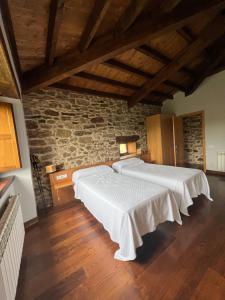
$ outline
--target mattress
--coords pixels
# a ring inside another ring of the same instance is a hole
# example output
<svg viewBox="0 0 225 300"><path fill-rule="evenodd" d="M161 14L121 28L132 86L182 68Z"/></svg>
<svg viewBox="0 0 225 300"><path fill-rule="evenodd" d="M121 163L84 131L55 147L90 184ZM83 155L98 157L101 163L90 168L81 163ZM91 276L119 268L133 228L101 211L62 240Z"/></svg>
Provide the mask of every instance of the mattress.
<svg viewBox="0 0 225 300"><path fill-rule="evenodd" d="M76 172L73 175L75 197L83 202L86 207L97 220L102 223L105 229L109 233L111 240L119 244L119 248L114 255L115 259L126 261L136 259L136 248L143 245L142 236L155 230L158 224L167 221L176 221L180 224L182 224L178 207L172 192L166 188L155 184L150 184L142 180L121 175L116 173L109 167L103 166L104 168L99 167L91 168L91 172L85 171L81 174Z"/></svg>
<svg viewBox="0 0 225 300"><path fill-rule="evenodd" d="M174 194L178 205L180 210L183 214L188 215L188 207L193 204L192 198L198 197L200 194L204 194L209 200L212 200L210 196L210 191L207 178L203 171L196 169L169 166L153 164L144 163L141 159L134 158L114 163L112 167L119 173L127 176L140 179L166 187L171 190Z"/></svg>

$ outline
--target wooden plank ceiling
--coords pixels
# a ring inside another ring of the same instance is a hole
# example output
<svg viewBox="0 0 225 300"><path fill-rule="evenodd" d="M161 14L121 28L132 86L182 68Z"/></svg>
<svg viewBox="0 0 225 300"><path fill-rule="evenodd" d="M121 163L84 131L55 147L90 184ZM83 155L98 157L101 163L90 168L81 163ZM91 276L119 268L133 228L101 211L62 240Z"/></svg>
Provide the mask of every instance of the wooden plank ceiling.
<svg viewBox="0 0 225 300"><path fill-rule="evenodd" d="M218 0L81 0L1 0L5 15L12 25L11 44L16 46L14 52L24 93L40 88L52 85L59 88L68 89L82 93L98 95L127 100L130 107L139 102L160 105L166 99L173 99L173 94L179 90L184 92L188 95L194 92L206 77L225 68L225 18L224 13L225 1ZM8 6L8 12L4 9Z"/></svg>
<svg viewBox="0 0 225 300"><path fill-rule="evenodd" d="M0 96L4 96L8 97L17 98L21 95L20 94L16 81L9 56L8 57L8 53L4 38L3 37L2 29L0 27Z"/></svg>

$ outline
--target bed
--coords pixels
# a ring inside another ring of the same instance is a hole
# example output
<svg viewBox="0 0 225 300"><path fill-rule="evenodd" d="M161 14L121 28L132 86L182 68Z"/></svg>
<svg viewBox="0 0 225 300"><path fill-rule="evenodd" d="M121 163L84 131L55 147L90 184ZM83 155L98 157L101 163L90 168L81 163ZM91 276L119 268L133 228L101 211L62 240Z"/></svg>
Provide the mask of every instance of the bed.
<svg viewBox="0 0 225 300"><path fill-rule="evenodd" d="M188 216L188 207L193 204L192 198L198 197L200 194L204 194L208 199L212 201L210 196L210 192L208 183L207 178L203 171L196 169L169 166L146 163L142 160L138 158L132 158L113 163L112 167L120 174L148 181L149 182L158 184L168 188L174 193L176 200L180 210L183 214Z"/></svg>
<svg viewBox="0 0 225 300"><path fill-rule="evenodd" d="M95 218L102 223L105 229L109 233L111 240L119 244L119 248L115 253L114 258L124 261L133 260L136 258L136 248L143 245L142 236L155 230L158 224L168 221L175 221L181 225L182 223L178 207L172 192L170 192L167 188L152 184L142 180L121 175L115 172L108 166L103 165L80 170L73 173L72 179L74 183L75 198L80 199Z"/></svg>

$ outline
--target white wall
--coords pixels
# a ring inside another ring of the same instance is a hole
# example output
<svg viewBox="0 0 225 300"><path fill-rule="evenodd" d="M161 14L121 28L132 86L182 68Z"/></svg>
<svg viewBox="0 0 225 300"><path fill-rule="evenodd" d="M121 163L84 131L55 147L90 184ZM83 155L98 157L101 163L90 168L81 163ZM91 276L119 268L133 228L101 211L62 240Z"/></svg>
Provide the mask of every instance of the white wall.
<svg viewBox="0 0 225 300"><path fill-rule="evenodd" d="M205 124L206 146L206 166L208 170L218 170L217 161L217 151L225 151L225 70L211 77L206 79L198 89L191 95L187 97L181 92L177 93L172 101L170 100L165 101L161 111L164 113L174 113L178 115L202 110L205 111Z"/></svg>
<svg viewBox="0 0 225 300"><path fill-rule="evenodd" d="M34 192L32 179L31 168L27 135L24 116L22 102L18 99L13 99L2 97L0 97L0 102L7 102L13 104L13 108L16 128L20 153L21 160L22 164L22 168L20 169L1 174L0 177L4 177L12 175L17 176L13 183L15 193L21 193L21 202L23 217L25 222L32 219L36 217L37 215L36 205Z"/></svg>

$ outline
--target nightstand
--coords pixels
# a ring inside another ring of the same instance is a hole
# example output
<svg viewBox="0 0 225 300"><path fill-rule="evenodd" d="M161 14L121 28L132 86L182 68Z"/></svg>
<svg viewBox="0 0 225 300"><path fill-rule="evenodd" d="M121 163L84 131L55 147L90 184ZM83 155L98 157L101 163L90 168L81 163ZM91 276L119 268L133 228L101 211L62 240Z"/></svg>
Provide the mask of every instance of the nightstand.
<svg viewBox="0 0 225 300"><path fill-rule="evenodd" d="M64 200L59 197L59 190L67 187L71 187L72 189L73 184L72 179L72 175L74 171L74 169L66 169L68 170L63 170L54 172L49 174L50 181L52 194L53 202L53 206L55 206L63 204Z"/></svg>
<svg viewBox="0 0 225 300"><path fill-rule="evenodd" d="M140 159L141 159L146 163L153 163L151 164L155 163L155 161L151 159L150 154L148 153L144 154L143 153L140 157Z"/></svg>

